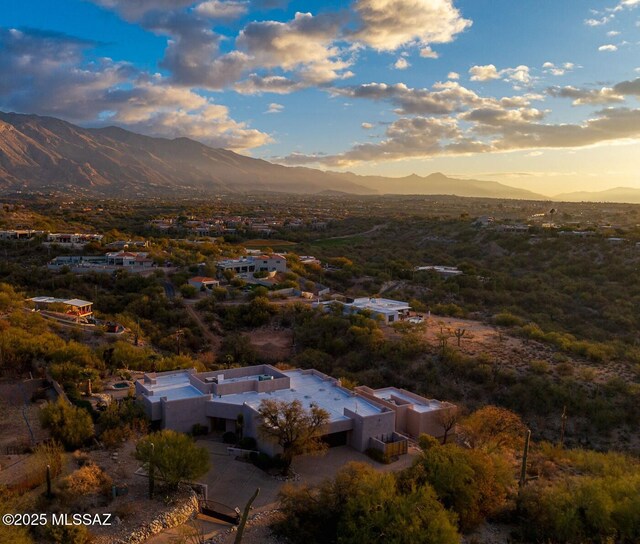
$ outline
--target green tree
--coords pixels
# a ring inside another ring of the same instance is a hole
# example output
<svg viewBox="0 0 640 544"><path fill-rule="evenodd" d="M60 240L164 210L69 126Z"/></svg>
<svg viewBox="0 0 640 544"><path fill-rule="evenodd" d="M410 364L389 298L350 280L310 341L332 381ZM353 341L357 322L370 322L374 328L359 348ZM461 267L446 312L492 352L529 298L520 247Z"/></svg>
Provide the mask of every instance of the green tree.
<svg viewBox="0 0 640 544"><path fill-rule="evenodd" d="M326 446L320 439L322 432L329 420L329 413L325 410L314 404L307 410L303 407L301 402L297 400L290 402L274 399L263 399L258 408L260 418L259 433L263 436L276 442L282 449L282 459L284 463L284 472L288 473L294 456L306 453L316 453L324 451Z"/></svg>
<svg viewBox="0 0 640 544"><path fill-rule="evenodd" d="M53 437L61 441L64 446L69 449L73 449L81 446L95 434L94 424L90 415L85 409L69 404L60 397L56 402L47 404L40 412L40 417L43 427L49 429Z"/></svg>
<svg viewBox="0 0 640 544"><path fill-rule="evenodd" d="M461 528L466 531L483 522L485 518L498 512L505 504L509 490L515 483L513 473L500 457L495 457L478 450L466 450L452 443L441 445L437 439L423 434L420 438L420 444L423 450L412 466L401 474L400 481L402 489L413 489L427 484L432 486L442 503L458 515Z"/></svg>
<svg viewBox="0 0 640 544"><path fill-rule="evenodd" d="M461 433L464 438L472 447L491 452L506 448L512 448L521 447L524 434L526 428L519 416L507 409L495 406L489 405L474 412L464 420L461 426Z"/></svg>
<svg viewBox="0 0 640 544"><path fill-rule="evenodd" d="M405 493L398 488L394 474L378 472L366 463L349 463L340 470L334 479L326 481L317 487L299 486L285 486L280 495L283 519L275 525L275 530L294 544L367 544L373 542L387 542L397 544L452 544L460 542L455 525L455 514L448 513L437 499L433 489L426 485L410 489Z"/></svg>
<svg viewBox="0 0 640 544"><path fill-rule="evenodd" d="M208 472L210 466L209 455L206 449L196 445L192 438L188 435L171 430L162 430L142 438L136 445L135 458L143 463L144 469L149 470L151 463L159 476L170 489L175 489L182 482L193 480Z"/></svg>

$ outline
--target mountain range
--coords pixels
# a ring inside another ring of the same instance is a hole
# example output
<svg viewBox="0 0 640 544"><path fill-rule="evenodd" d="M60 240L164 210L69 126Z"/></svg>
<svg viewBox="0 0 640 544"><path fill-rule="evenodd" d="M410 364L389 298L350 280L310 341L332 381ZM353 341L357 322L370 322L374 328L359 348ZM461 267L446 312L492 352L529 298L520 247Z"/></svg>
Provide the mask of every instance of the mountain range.
<svg viewBox="0 0 640 544"><path fill-rule="evenodd" d="M495 182L452 178L438 172L424 177L413 175L397 178L369 176L299 167L289 167L242 155L225 149L213 148L188 138L167 139L137 134L117 127L83 128L56 118L0 112L0 193L21 192L57 193L74 196L92 196L137 198L144 197L192 196L231 193L270 192L313 194L415 194L536 200L549 200L547 196ZM574 193L558 196L563 200L590 200L640 202L640 190L619 188L601 193Z"/></svg>

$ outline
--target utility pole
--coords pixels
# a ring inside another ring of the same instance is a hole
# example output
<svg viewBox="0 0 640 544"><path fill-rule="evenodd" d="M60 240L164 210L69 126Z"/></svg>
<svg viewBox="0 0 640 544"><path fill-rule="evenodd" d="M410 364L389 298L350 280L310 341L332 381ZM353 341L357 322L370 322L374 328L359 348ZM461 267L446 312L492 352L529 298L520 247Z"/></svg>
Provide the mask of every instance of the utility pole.
<svg viewBox="0 0 640 544"><path fill-rule="evenodd" d="M522 490L526 483L527 461L528 457L529 447L531 434L531 430L529 428L526 432L525 439L523 454L520 478L519 485L520 490Z"/></svg>
<svg viewBox="0 0 640 544"><path fill-rule="evenodd" d="M564 446L564 440L566 427L567 415L567 409L566 404L563 409L563 412L561 418L561 426L560 443L560 447L563 448Z"/></svg>
<svg viewBox="0 0 640 544"><path fill-rule="evenodd" d="M154 470L154 464L155 448L154 443L150 443L151 451L149 466L149 499L153 499L155 485Z"/></svg>

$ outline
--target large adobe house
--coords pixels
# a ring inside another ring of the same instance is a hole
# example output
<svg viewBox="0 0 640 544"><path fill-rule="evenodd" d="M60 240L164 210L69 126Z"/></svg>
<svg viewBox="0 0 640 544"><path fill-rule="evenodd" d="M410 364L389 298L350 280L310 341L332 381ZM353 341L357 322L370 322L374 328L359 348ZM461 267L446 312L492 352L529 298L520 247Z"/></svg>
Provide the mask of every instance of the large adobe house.
<svg viewBox="0 0 640 544"><path fill-rule="evenodd" d="M353 391L343 388L338 380L312 369L281 371L269 364L220 371L197 373L194 369L157 373L149 373L135 383L137 395L150 419L165 428L189 433L196 423L211 430L236 431L238 415L242 414L244 423L243 434L256 439L261 450L272 454L277 453L277 446L262 439L258 432L259 418L258 409L262 399L278 399L288 402L299 400L305 408L316 405L328 411L330 415L324 438L331 445L348 445L361 452L370 448L386 450L386 445L406 440L407 435L415 437L424 432L439 436L445 432L440 422L444 413L456 409L452 404L424 398L404 390L391 387L376 390L360 386Z"/></svg>

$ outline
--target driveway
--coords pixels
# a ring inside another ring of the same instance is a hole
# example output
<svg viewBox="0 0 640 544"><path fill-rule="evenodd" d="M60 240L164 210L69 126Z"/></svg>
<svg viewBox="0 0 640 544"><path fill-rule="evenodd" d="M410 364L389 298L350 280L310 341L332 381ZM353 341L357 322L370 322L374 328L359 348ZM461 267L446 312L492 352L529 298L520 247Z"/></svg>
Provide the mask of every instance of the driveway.
<svg viewBox="0 0 640 544"><path fill-rule="evenodd" d="M258 486L260 493L253 505L253 513L276 508L278 500L278 494L284 483L251 464L237 460L227 453L227 445L217 441L202 439L197 444L204 447L210 452L211 470L198 481L208 486L208 499L226 505L232 509L237 507L242 510ZM418 452L417 448L410 446L408 454L403 456L397 461L388 465L382 465L347 446L330 448L324 456L300 456L293 461L293 470L301 477L297 485L303 484L316 485L328 478L332 477L347 463L353 461L364 462L383 472L399 471L411 465ZM188 534L193 534L194 526L199 534L208 538L229 528L227 524L216 522L210 518L199 515L197 520L190 525L167 530L149 539L147 544L172 544L183 541Z"/></svg>
<svg viewBox="0 0 640 544"><path fill-rule="evenodd" d="M233 508L237 507L242 508L254 492L260 486L260 493L254 504L254 510L272 509L278 501L278 493L284 483L249 463L239 461L233 456L227 454L227 445L209 440L202 440L197 443L209 449L212 469L200 481L208 485L208 498ZM367 456L347 446L330 448L324 456L302 456L295 459L292 468L300 477L299 484L315 485L334 476L347 462L356 461L366 463L383 472L398 471L411 465L419 450L411 447L409 453L394 463L383 465L372 460Z"/></svg>

